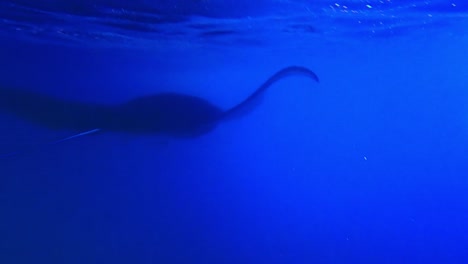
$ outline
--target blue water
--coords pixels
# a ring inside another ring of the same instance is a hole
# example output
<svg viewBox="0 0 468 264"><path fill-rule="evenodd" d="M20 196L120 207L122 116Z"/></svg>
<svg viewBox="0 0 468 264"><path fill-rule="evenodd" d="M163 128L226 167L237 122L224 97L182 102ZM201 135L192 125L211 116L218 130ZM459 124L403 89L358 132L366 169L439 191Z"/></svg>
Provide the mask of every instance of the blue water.
<svg viewBox="0 0 468 264"><path fill-rule="evenodd" d="M0 263L289 263L298 264L415 263L460 264L468 262L468 3L464 0L373 0L319 1L291 0L121 1L99 0L0 0L0 85L30 90L65 99L99 103L120 103L139 96L169 91L200 96L225 109L237 104L277 70L290 65L300 65L312 69L321 78L319 84L302 77L289 77L271 87L255 110L241 118L220 124L214 131L198 138L182 139L114 133L88 135L53 145L45 144L73 135L76 131L52 130L0 112L0 155L35 146L34 150L0 160Z"/></svg>

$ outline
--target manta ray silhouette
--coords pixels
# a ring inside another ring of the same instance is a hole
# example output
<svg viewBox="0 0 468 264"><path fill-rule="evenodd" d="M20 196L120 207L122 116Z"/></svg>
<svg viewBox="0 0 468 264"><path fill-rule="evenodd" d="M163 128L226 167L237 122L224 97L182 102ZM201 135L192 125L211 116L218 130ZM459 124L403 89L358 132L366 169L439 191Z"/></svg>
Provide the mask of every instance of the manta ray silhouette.
<svg viewBox="0 0 468 264"><path fill-rule="evenodd" d="M21 90L0 88L0 110L52 129L65 129L77 131L88 131L56 142L99 131L113 131L140 134L163 134L175 137L194 137L208 132L215 128L218 123L235 116L239 113L255 104L254 102L273 84L282 78L293 75L301 75L309 77L319 83L319 79L316 74L307 68L298 66L293 66L282 69L273 75L244 100L230 109L223 110L206 100L195 96L176 93L164 93L140 97L122 104L112 105L103 105L63 100L43 94Z"/></svg>

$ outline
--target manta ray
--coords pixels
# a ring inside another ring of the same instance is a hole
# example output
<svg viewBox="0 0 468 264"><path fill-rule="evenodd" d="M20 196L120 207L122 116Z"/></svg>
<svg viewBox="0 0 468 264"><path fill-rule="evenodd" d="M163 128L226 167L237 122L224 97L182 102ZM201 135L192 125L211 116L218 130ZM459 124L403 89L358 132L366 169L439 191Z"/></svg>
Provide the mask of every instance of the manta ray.
<svg viewBox="0 0 468 264"><path fill-rule="evenodd" d="M174 137L194 137L202 135L211 131L221 122L235 117L256 105L259 98L276 82L286 77L295 75L308 77L317 82L320 80L315 73L307 68L299 66L292 66L281 69L274 74L241 102L229 109L225 110L206 100L196 96L172 92L144 96L119 104L109 105L70 101L35 92L16 89L0 88L0 111L12 114L23 119L33 122L51 129L65 129L81 133L58 141L59 142L80 136L100 131L108 131L123 132L135 134L162 134Z"/></svg>

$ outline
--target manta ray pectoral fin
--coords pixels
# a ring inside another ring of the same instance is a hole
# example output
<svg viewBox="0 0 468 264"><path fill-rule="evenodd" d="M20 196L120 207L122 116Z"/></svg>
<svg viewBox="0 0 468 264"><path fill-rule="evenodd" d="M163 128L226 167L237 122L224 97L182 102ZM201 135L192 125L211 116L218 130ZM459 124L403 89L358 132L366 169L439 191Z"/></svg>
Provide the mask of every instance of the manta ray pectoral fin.
<svg viewBox="0 0 468 264"><path fill-rule="evenodd" d="M223 120L227 120L240 115L246 111L254 108L257 104L258 100L267 89L277 82L287 77L292 76L304 76L310 78L319 84L319 79L317 75L312 71L306 67L298 66L291 66L282 69L277 72L270 77L259 87L249 96L241 102L224 112L222 118Z"/></svg>

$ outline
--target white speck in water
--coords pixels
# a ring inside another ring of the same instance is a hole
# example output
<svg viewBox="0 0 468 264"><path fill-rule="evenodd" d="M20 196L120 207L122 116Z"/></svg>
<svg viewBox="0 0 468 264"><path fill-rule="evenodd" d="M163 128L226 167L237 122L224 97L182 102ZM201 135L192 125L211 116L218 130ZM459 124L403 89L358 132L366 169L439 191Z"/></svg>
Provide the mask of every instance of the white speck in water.
<svg viewBox="0 0 468 264"><path fill-rule="evenodd" d="M366 7L370 9L374 8L370 5L368 4L367 4Z"/></svg>
<svg viewBox="0 0 468 264"><path fill-rule="evenodd" d="M366 156L362 157L365 158L363 159L367 161L367 157Z"/></svg>

